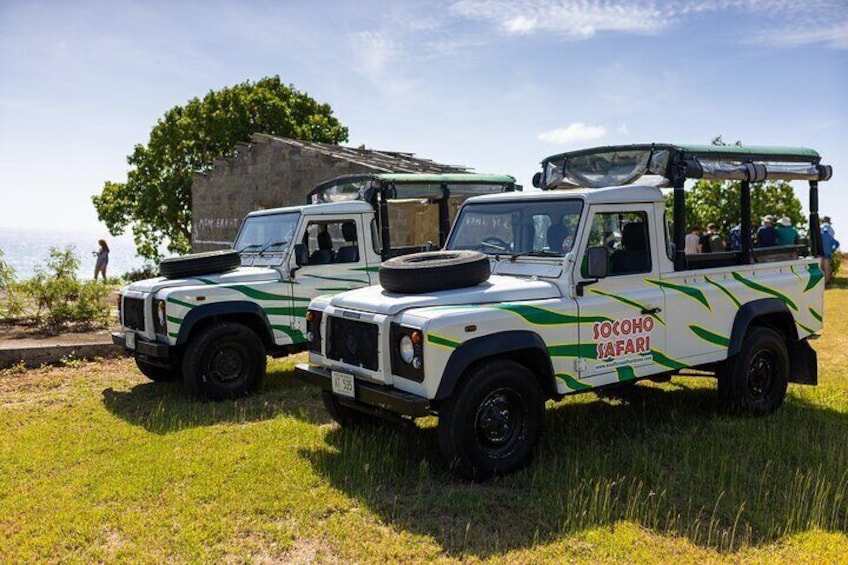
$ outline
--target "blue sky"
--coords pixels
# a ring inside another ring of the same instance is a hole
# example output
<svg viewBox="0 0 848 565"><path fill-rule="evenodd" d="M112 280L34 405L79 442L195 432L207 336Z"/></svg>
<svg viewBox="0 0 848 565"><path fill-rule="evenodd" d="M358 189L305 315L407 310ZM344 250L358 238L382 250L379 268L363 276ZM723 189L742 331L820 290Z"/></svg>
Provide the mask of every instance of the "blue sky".
<svg viewBox="0 0 848 565"><path fill-rule="evenodd" d="M834 179L821 187L821 209L848 229L848 0L561 1L531 0L382 1L172 2L97 2L0 0L0 226L104 230L89 200L108 181L126 180L126 157L167 110L214 89L273 75L333 107L336 117L350 129L350 145L409 152L441 162L466 165L480 172L511 173L528 187L540 160L551 154L592 145L642 142L707 143L715 136L752 145L801 145L815 148L835 170Z"/></svg>

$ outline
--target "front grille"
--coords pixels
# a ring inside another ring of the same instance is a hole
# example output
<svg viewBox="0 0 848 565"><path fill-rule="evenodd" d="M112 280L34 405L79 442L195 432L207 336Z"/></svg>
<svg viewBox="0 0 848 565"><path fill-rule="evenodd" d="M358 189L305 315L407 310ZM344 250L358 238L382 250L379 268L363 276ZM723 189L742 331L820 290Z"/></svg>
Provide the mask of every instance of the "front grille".
<svg viewBox="0 0 848 565"><path fill-rule="evenodd" d="M342 362L375 371L378 369L378 328L375 324L336 317L330 317L328 321L328 357Z"/></svg>
<svg viewBox="0 0 848 565"><path fill-rule="evenodd" d="M135 298L124 297L122 310L123 320L123 324L125 327L139 331L145 331L144 300Z"/></svg>

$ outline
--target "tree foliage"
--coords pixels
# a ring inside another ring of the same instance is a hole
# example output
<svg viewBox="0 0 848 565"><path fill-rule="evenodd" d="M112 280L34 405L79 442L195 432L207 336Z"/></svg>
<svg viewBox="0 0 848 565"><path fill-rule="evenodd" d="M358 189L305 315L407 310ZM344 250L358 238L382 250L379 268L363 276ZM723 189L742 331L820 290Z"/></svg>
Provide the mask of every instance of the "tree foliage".
<svg viewBox="0 0 848 565"><path fill-rule="evenodd" d="M304 93L284 84L277 76L264 78L254 83L248 81L217 91L211 91L201 99L195 97L185 105L172 108L153 127L147 145L136 145L133 152L127 159L131 167L126 182L105 182L102 193L92 198L100 220L106 224L111 234L117 236L131 227L139 255L154 260L159 259L159 248L166 242L168 251L175 253L185 253L190 250L191 228L191 191L194 173L209 171L215 159L234 155L236 143L248 141L253 133L259 132L302 140L336 143L348 140L348 129L338 122L328 104L320 104Z"/></svg>
<svg viewBox="0 0 848 565"><path fill-rule="evenodd" d="M740 181L710 181L700 180L686 193L686 226L698 225L703 228L710 222L716 223L720 232L726 235L740 221L741 185ZM768 181L751 185L751 210L752 224L756 226L765 215L772 215L776 220L783 216L788 216L796 228L806 227L806 221L802 213L801 204L794 192L790 183L785 181Z"/></svg>
<svg viewBox="0 0 848 565"><path fill-rule="evenodd" d="M703 229L711 222L716 224L720 233L726 235L741 220L741 181L698 180L686 193L686 205L685 222L687 231L690 226L697 225ZM777 220L784 215L790 218L794 227L801 229L806 227L806 220L802 213L802 205L794 192L790 183L786 181L767 181L762 183L751 183L751 217L752 225L757 226L764 216L771 215ZM722 146L727 145L720 135L711 140L711 144ZM672 209L672 195L667 196L667 208ZM742 142L736 141L732 145L741 146Z"/></svg>

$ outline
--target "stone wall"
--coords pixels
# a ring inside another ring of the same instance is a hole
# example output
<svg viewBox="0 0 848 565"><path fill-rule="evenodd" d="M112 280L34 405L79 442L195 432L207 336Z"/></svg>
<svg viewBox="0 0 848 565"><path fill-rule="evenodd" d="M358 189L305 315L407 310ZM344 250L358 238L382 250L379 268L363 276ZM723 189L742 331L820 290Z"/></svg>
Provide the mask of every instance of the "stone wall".
<svg viewBox="0 0 848 565"><path fill-rule="evenodd" d="M292 143L266 136L255 136L252 144L239 145L236 157L215 161L213 171L195 176L192 192L193 205L192 250L198 252L226 248L232 244L242 219L248 212L260 209L305 204L307 194L319 183L341 175L371 172L375 170L366 165L335 157Z"/></svg>

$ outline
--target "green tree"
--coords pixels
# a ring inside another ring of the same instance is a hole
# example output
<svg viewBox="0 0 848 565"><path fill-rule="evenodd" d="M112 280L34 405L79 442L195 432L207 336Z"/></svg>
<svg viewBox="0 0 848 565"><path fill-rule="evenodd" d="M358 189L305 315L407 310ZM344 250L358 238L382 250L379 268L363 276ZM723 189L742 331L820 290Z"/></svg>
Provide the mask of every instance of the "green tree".
<svg viewBox="0 0 848 565"><path fill-rule="evenodd" d="M171 253L185 253L190 251L191 225L191 191L194 173L210 171L214 159L233 156L237 143L249 141L250 135L257 132L310 141L337 143L348 140L348 130L335 118L329 105L319 103L304 93L282 83L278 76L264 78L254 83L247 81L191 100L184 106L177 106L168 111L152 129L147 145L136 145L133 152L127 159L131 167L126 182L106 181L101 194L92 198L100 220L106 224L111 234L117 236L131 227L139 255L155 261L159 258L159 248L164 242Z"/></svg>
<svg viewBox="0 0 848 565"><path fill-rule="evenodd" d="M685 217L686 229L693 225L699 225L703 230L711 221L718 226L719 231L727 237L730 231L741 219L741 181L698 180L686 193L686 212ZM806 227L806 220L802 213L802 206L788 181L767 181L762 183L751 184L751 217L752 225L756 226L765 215L772 215L776 220L783 216L787 216L795 227L802 229ZM724 142L721 135L711 139L711 145L722 146L731 145ZM669 193L666 199L667 207L672 209L672 197ZM736 141L732 145L741 146L741 141Z"/></svg>
<svg viewBox="0 0 848 565"><path fill-rule="evenodd" d="M721 233L728 234L731 228L737 224L740 218L740 199L741 183L737 181L710 181L700 180L686 193L686 227L697 224L703 228L710 222L716 223ZM763 216L772 215L776 220L784 215L788 217L796 228L802 228L807 225L801 209L801 203L796 196L790 183L785 181L767 181L751 185L751 206L752 224L757 225Z"/></svg>

